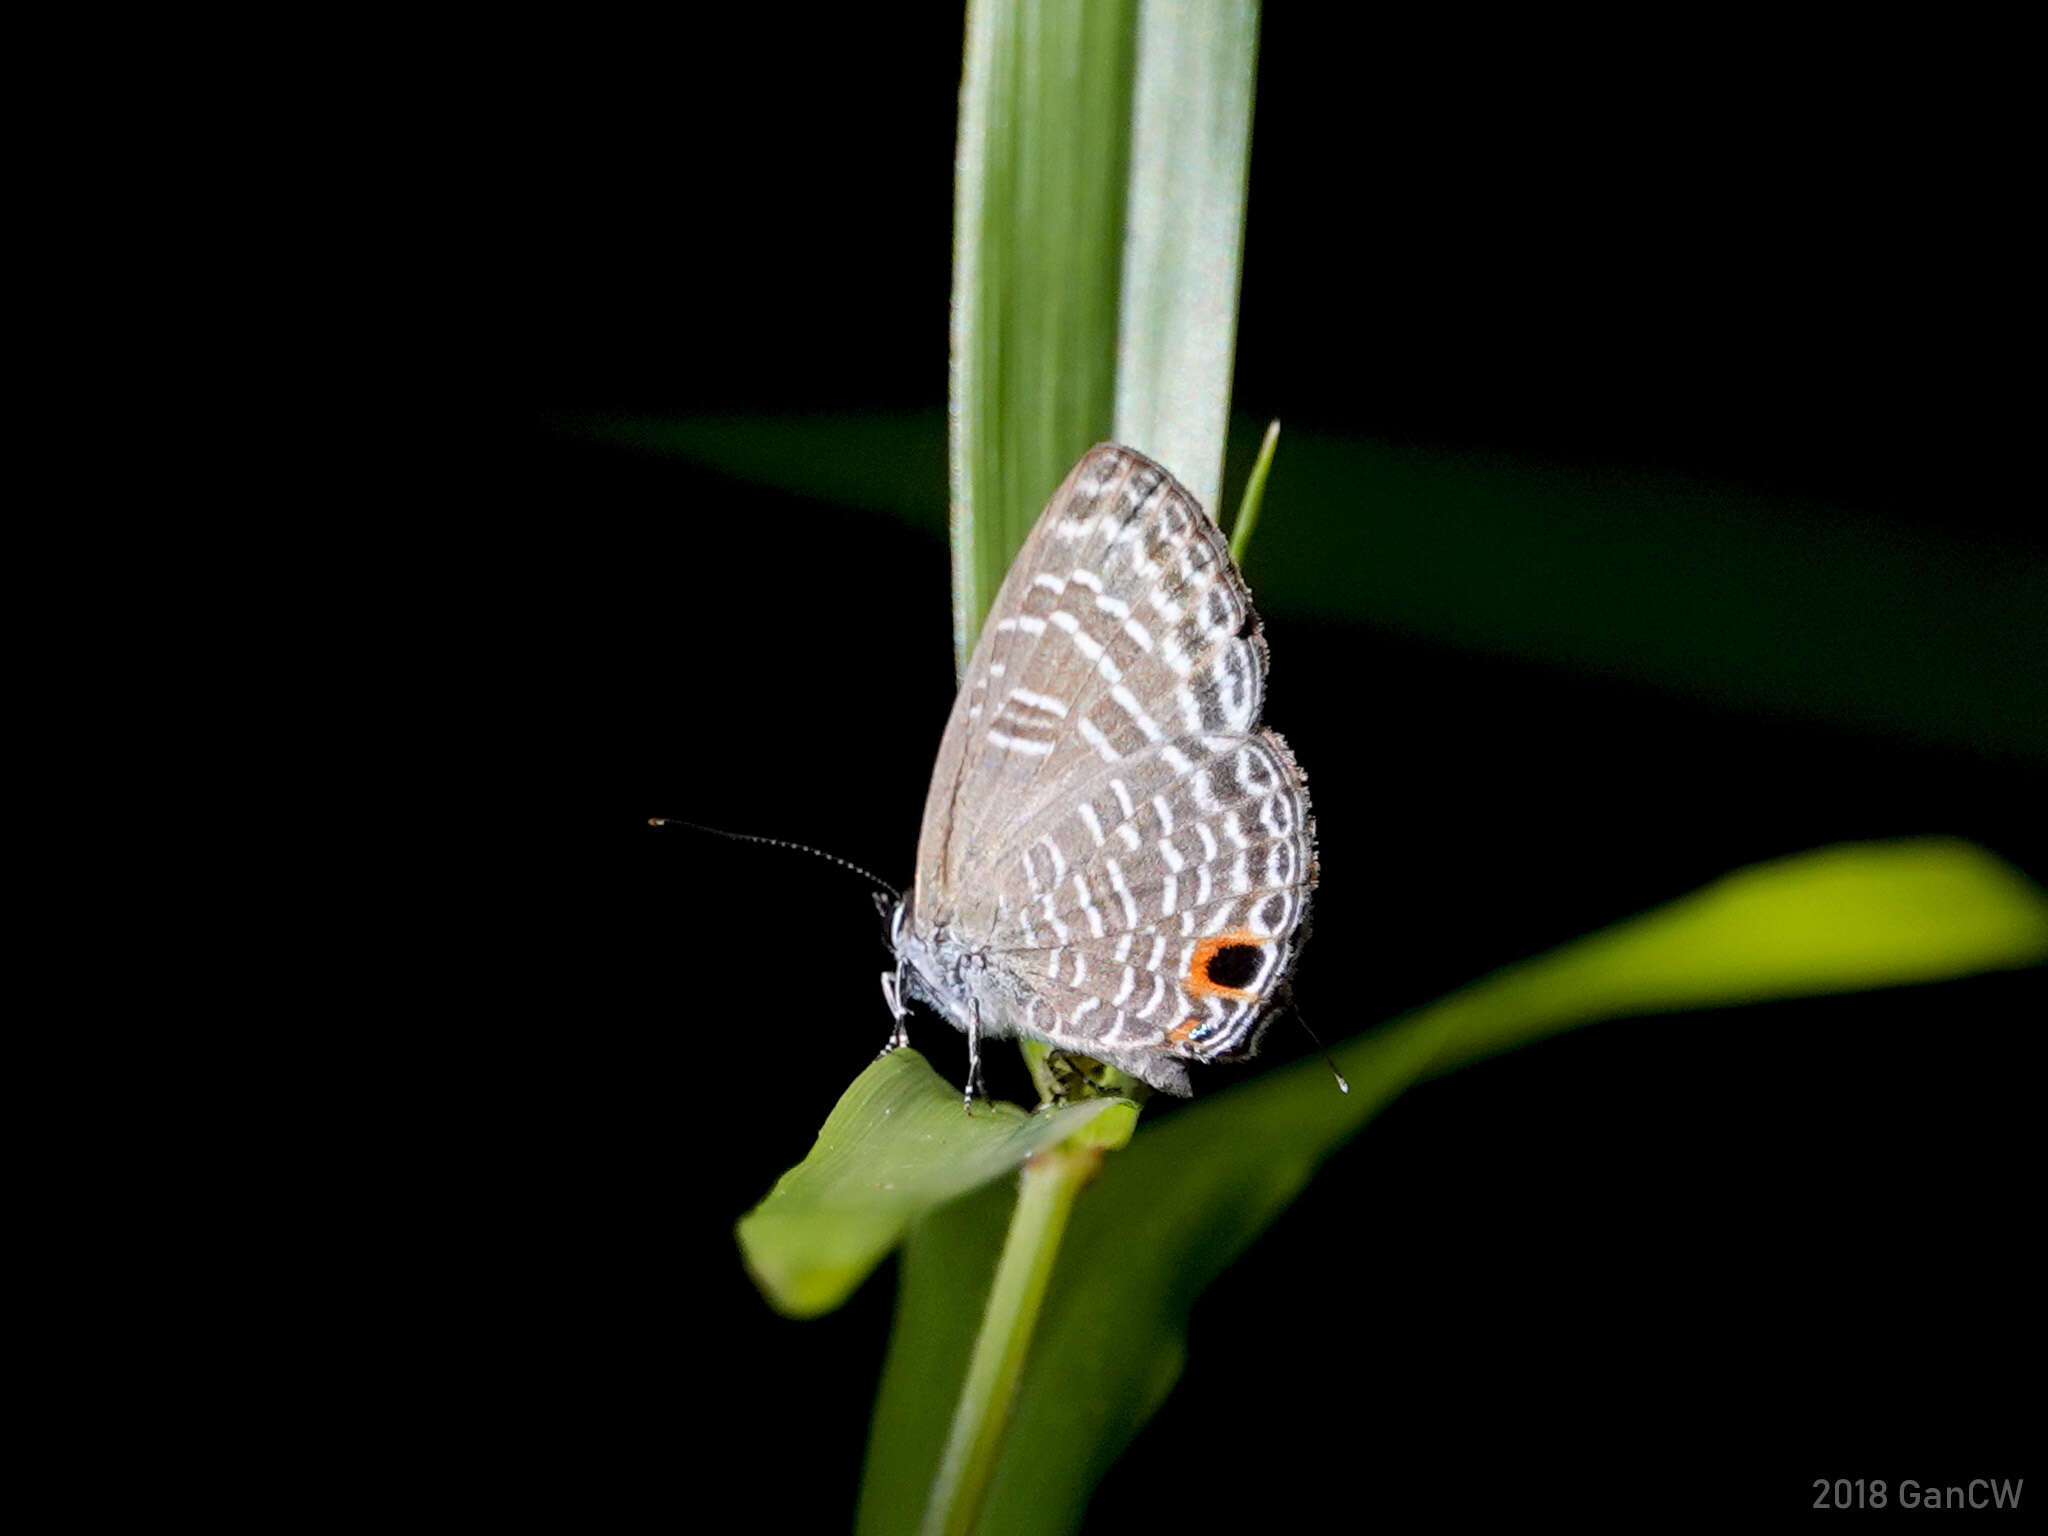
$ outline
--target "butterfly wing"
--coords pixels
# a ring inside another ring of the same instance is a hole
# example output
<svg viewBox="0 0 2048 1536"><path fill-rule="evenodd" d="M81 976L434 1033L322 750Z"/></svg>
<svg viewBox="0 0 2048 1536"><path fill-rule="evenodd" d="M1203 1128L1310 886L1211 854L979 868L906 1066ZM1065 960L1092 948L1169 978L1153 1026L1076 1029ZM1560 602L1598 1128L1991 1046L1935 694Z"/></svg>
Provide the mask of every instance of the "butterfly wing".
<svg viewBox="0 0 2048 1536"><path fill-rule="evenodd" d="M921 833L914 907L920 925L945 924L1017 978L1020 1017L991 1024L1110 1061L1162 1086L1186 1092L1185 1060L1247 1053L1268 1002L1292 965L1317 871L1304 779L1282 740L1259 726L1267 661L1254 610L1219 529L1166 470L1130 449L1105 444L1087 453L1050 502L1010 568L971 659L943 742Z"/></svg>

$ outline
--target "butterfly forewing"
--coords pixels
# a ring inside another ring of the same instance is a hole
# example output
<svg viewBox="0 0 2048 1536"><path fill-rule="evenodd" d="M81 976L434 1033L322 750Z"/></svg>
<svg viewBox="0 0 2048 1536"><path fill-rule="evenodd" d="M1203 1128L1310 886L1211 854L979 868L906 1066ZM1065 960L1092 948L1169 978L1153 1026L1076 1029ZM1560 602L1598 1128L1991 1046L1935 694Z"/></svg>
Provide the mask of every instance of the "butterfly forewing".
<svg viewBox="0 0 2048 1536"><path fill-rule="evenodd" d="M1101 1057L1166 1087L1187 1091L1178 1062L1246 1051L1267 1002L1290 966L1316 870L1305 785L1284 742L1259 727L1267 657L1248 595L1216 526L1171 475L1135 451L1104 445L1086 455L1051 501L1011 567L972 656L942 745L921 835L914 913L925 928L941 924L1014 978L1017 1017L991 1025Z"/></svg>

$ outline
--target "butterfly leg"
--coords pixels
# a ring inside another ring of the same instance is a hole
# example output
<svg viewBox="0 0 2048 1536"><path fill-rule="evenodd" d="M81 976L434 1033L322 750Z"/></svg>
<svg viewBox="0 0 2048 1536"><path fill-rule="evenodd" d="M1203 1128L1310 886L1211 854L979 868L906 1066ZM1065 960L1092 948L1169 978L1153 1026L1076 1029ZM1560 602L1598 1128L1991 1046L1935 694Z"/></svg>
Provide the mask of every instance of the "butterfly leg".
<svg viewBox="0 0 2048 1536"><path fill-rule="evenodd" d="M909 1044L906 1023L907 1011L902 1002L897 972L886 971L881 974L882 989L894 1022L890 1037L878 1056L884 1056Z"/></svg>
<svg viewBox="0 0 2048 1536"><path fill-rule="evenodd" d="M978 999L970 999L970 1022L967 1034L968 1038L969 1060L966 1090L964 1102L966 1112L971 1115L975 1098L979 1095L986 1100L987 1094L981 1078L980 1065L980 1013Z"/></svg>

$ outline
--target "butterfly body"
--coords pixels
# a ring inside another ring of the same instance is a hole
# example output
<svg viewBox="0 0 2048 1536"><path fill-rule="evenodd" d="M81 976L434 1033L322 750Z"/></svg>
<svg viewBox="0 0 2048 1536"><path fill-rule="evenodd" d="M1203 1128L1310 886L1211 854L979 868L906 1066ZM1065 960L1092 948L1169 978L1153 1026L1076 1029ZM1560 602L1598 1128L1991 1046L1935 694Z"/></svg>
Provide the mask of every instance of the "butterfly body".
<svg viewBox="0 0 2048 1536"><path fill-rule="evenodd" d="M1248 593L1216 525L1166 470L1131 449L1103 444L1086 454L1050 502L1010 568L970 660L940 748L921 830L915 885L890 915L897 970L883 979L894 1009L917 997L977 1039L1020 1035L1107 1063L1169 1093L1189 1092L1188 1063L1250 1055L1300 947L1318 868L1305 781L1284 741L1260 724L1268 655Z"/></svg>

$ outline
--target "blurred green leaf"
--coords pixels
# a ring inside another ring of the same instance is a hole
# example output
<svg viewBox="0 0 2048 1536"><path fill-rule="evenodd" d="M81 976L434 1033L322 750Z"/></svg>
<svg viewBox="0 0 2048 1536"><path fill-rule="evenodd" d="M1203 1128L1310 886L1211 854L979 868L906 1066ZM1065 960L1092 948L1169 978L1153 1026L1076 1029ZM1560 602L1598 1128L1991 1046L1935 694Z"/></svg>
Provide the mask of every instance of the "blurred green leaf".
<svg viewBox="0 0 2048 1536"><path fill-rule="evenodd" d="M2048 960L2048 899L2019 872L1979 847L1958 839L1930 837L1832 846L1739 869L1684 898L1483 980L1428 1010L1429 1027L1441 1037L1432 1066L1441 1069L1593 1020L1924 983Z"/></svg>
<svg viewBox="0 0 2048 1536"><path fill-rule="evenodd" d="M946 529L945 425L942 413L816 413L793 418L742 414L665 416L612 411L565 411L551 414L548 425L563 435L688 461L734 479L844 506L887 513L940 534Z"/></svg>
<svg viewBox="0 0 2048 1536"><path fill-rule="evenodd" d="M1135 1118L1135 1107L1122 1099L1091 1099L1031 1114L1005 1102L979 1101L972 1116L964 1111L961 1095L907 1047L879 1058L851 1084L824 1124L808 1157L780 1179L766 1198L738 1224L738 1237L748 1268L772 1304L791 1316L814 1316L837 1306L899 1242L907 1226L921 1214L1013 1170L1034 1154L1087 1128L1103 1136L1114 1120Z"/></svg>
<svg viewBox="0 0 2048 1536"><path fill-rule="evenodd" d="M1288 537L1260 541L1253 592L1262 615L1357 620L1441 644L1653 684L1687 696L2000 754L2048 760L2048 562L2037 553L1791 500L1776 500L1670 475L1560 468L1530 460L1341 439L1290 428L1288 465L1266 497ZM769 418L718 429L613 417L600 435L664 447L732 473L813 495L832 495L848 477L841 423ZM918 464L937 465L945 428L936 414L870 418L875 443ZM865 494L855 500L929 523L934 502L928 493L887 503ZM1233 454L1248 455L1263 424L1241 421L1233 431ZM1042 498L1070 465L1064 461L1035 495Z"/></svg>
<svg viewBox="0 0 2048 1536"><path fill-rule="evenodd" d="M1628 469L1596 470L1290 433L1288 465L1267 498L1289 535L1261 544L1255 590L1262 612L1365 618L1389 628L1488 654L1539 658L1591 673L1657 684L1681 693L1901 735L2048 758L2048 563L2037 556L1845 511Z"/></svg>
<svg viewBox="0 0 2048 1536"><path fill-rule="evenodd" d="M1665 907L1501 972L1338 1050L1353 1093L1337 1094L1322 1062L1311 1059L1198 1103L1137 1135L1076 1206L991 1489L982 1529L1022 1536L1079 1529L1090 1491L1178 1379L1193 1300L1295 1197L1319 1163L1417 1079L1587 1021L1949 978L2048 960L2048 899L2012 869L1972 845L1942 838L1833 847L1744 869ZM957 1382L980 1307L1006 1207L1003 1191L989 1191L921 1222L906 1247L897 1319L868 1457L861 1529L881 1532L929 1478L941 1438L927 1421L945 1408L936 1380Z"/></svg>

